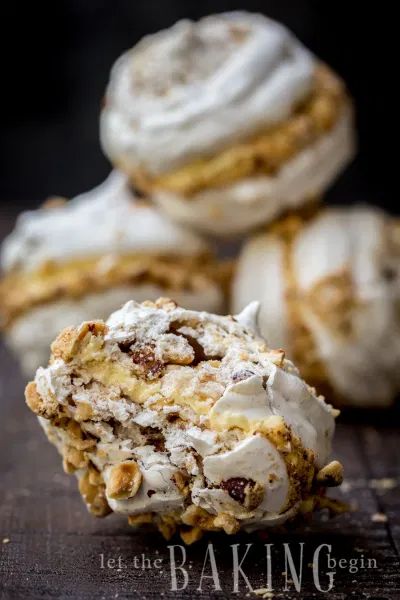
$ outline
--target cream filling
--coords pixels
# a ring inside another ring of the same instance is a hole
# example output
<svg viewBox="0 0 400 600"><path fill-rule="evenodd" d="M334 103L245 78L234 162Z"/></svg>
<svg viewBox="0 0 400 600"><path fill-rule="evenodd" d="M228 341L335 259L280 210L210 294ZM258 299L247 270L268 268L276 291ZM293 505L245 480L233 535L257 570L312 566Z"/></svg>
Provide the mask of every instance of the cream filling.
<svg viewBox="0 0 400 600"><path fill-rule="evenodd" d="M50 345L63 328L73 325L78 325L83 321L97 319L106 319L108 315L131 299L141 302L145 300L153 300L166 294L166 290L155 285L145 284L146 285L119 286L106 290L87 295L78 299L65 299L34 307L15 320L6 331L6 341L20 362L23 373L27 376L31 376L39 366L47 364L50 352ZM202 292L181 291L174 294L176 302L193 310L205 309L214 312L218 312L222 309L223 301L222 293L217 286L210 283Z"/></svg>
<svg viewBox="0 0 400 600"><path fill-rule="evenodd" d="M229 185L205 190L188 199L166 191L158 190L154 191L154 199L166 213L179 221L210 233L222 236L240 234L248 229L271 221L288 209L299 207L311 198L323 193L353 157L355 150L352 116L350 109L346 111L332 130L309 147L303 150L281 167L276 175L251 177Z"/></svg>

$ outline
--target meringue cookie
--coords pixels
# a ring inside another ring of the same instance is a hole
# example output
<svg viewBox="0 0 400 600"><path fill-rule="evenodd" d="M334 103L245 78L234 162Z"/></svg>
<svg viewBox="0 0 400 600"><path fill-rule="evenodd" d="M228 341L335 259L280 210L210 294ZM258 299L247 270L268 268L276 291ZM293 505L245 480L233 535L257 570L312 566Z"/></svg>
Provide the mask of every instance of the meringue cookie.
<svg viewBox="0 0 400 600"><path fill-rule="evenodd" d="M313 89L314 58L282 25L262 16L243 12L235 12L203 18L196 23L188 20L180 21L168 30L146 37L118 60L113 69L102 116L102 139L105 150L112 157L122 153L138 164L145 164L151 172L160 173L173 169L200 155L214 153L226 145L256 131L259 126L271 126L287 118L297 104Z"/></svg>
<svg viewBox="0 0 400 600"><path fill-rule="evenodd" d="M20 360L24 372L30 376L39 365L47 362L49 345L60 330L68 325L79 323L91 316L104 317L133 297L141 301L168 292L189 308L219 311L222 307L223 298L209 244L192 232L184 230L159 213L157 209L135 197L124 174L114 170L102 185L67 202L62 202L20 215L14 230L4 241L0 254L3 276L0 286L0 309L8 343Z"/></svg>
<svg viewBox="0 0 400 600"><path fill-rule="evenodd" d="M334 429L335 411L300 378L293 364L285 359L282 351L272 351L254 331L248 315L257 313L253 307L234 318L183 309L167 298L140 304L132 301L110 316L107 322L93 321L63 331L52 345L52 360L47 368L39 368L35 378L26 388L27 404L39 417L50 440L61 453L66 471L77 475L81 493L90 511L99 516L114 512L128 515L130 524L154 523L168 539L178 528L185 543L196 541L204 531L223 530L227 533L281 523L301 510L310 510L323 501L324 471L336 471L326 484L339 484L343 475L339 463L328 463Z"/></svg>
<svg viewBox="0 0 400 600"><path fill-rule="evenodd" d="M388 406L400 389L399 363L400 359L400 321L398 311L400 296L400 277L398 264L400 256L400 228L398 222L374 207L360 206L352 208L329 208L305 217L293 216L248 241L242 251L233 287L233 308L237 311L251 300L258 299L261 303L258 324L271 345L285 347L307 380L340 403L363 407L376 406Z"/></svg>
<svg viewBox="0 0 400 600"><path fill-rule="evenodd" d="M127 173L141 190L150 194L172 218L216 235L229 235L241 233L264 221L270 221L287 208L302 205L309 197L322 193L353 156L354 144L351 107L339 79L318 61L285 27L261 15L239 11L206 17L196 22L180 21L171 28L146 37L118 59L112 70L101 118L101 138L103 149L112 162Z"/></svg>

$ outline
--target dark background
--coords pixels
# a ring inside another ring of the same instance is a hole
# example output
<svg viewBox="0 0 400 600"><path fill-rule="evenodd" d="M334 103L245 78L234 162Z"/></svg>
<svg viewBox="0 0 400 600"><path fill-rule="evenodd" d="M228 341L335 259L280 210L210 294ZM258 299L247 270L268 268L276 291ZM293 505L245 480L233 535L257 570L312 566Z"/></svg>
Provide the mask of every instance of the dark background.
<svg viewBox="0 0 400 600"><path fill-rule="evenodd" d="M1 9L2 33L1 94L0 190L1 212L14 212L23 206L35 206L51 193L70 196L86 190L100 182L111 168L100 150L98 139L98 113L111 65L121 52L130 47L143 35L168 26L183 17L198 18L205 14L241 8L262 12L285 23L310 48L343 76L356 102L360 152L356 161L328 194L330 202L341 203L366 201L381 205L395 212L398 144L394 130L398 123L398 109L392 88L399 76L396 54L397 38L390 33L390 23L398 19L387 11L388 3L335 2L319 0L274 0L237 2L225 0L54 0L50 2L6 2Z"/></svg>

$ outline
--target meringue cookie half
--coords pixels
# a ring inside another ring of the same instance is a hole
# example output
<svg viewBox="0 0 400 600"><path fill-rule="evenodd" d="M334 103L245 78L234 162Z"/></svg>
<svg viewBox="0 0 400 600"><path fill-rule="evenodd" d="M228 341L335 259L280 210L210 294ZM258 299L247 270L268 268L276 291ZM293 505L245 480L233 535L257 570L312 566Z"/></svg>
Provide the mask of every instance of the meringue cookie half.
<svg viewBox="0 0 400 600"><path fill-rule="evenodd" d="M339 484L342 478L341 464L329 462L336 412L301 379L292 363L286 360L282 351L272 351L263 339L237 318L183 309L167 298L154 302L129 302L120 310L111 315L107 322L93 321L63 331L52 345L51 361L47 369L39 368L34 379L26 388L27 404L39 417L49 439L61 453L65 470L78 476L80 491L90 511L100 517L112 512L127 514L131 525L155 524L167 539L178 529L186 544L195 541L206 531L222 530L228 533L274 525L323 504L324 486ZM255 313L253 306L246 314Z"/></svg>
<svg viewBox="0 0 400 600"><path fill-rule="evenodd" d="M285 27L262 15L239 11L206 17L197 22L181 21L169 29L146 37L118 59L112 70L102 114L100 131L103 149L112 162L127 173L138 188L152 196L168 214L177 220L217 235L239 234L264 222L268 222L288 208L298 206L324 191L350 160L354 152L353 116L350 102L340 79L310 53Z"/></svg>
<svg viewBox="0 0 400 600"><path fill-rule="evenodd" d="M330 208L306 214L289 217L248 241L242 250L233 287L233 308L238 311L251 300L258 299L261 304L257 321L262 333L272 346L284 346L306 380L338 403L362 407L389 406L400 389L399 363L400 359L400 318L399 314L400 290L400 229L398 220L373 207L359 206L351 208Z"/></svg>
<svg viewBox="0 0 400 600"><path fill-rule="evenodd" d="M26 374L31 376L38 366L47 363L49 344L64 326L78 324L89 317L104 318L132 297L140 301L168 293L189 308L204 308L218 312L223 308L223 295L218 269L209 244L192 232L184 230L159 213L157 209L134 195L124 174L114 170L102 185L69 201L58 199L37 210L21 213L14 230L4 241L0 255L3 274L0 284L0 313L7 341L19 359Z"/></svg>

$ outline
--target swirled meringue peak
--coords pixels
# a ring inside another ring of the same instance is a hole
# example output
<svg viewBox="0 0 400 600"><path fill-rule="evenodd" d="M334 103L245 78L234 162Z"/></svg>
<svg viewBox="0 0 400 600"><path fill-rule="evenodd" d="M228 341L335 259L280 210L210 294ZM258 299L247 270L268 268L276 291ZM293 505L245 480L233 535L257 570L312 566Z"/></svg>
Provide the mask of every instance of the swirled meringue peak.
<svg viewBox="0 0 400 600"><path fill-rule="evenodd" d="M163 173L180 166L187 161L213 153L262 127L268 127L287 118L296 104L308 94L312 86L314 59L308 50L301 45L285 27L262 15L243 12L232 12L207 17L195 22L184 20L177 23L171 28L146 37L119 58L112 71L101 121L101 135L103 148L112 161L123 161L133 168L142 167L155 174Z"/></svg>

